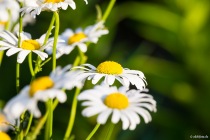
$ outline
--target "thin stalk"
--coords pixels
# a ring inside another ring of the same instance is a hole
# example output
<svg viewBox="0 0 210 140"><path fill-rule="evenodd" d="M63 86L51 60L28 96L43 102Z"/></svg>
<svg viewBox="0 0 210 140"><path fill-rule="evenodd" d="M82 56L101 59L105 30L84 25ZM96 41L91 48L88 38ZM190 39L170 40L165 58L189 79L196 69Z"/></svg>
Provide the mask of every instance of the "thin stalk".
<svg viewBox="0 0 210 140"><path fill-rule="evenodd" d="M19 92L20 80L20 65L17 61L16 66L16 88L17 94ZM22 31L22 24L23 20L22 22L22 17L20 13L19 22L19 31L18 44L18 48L20 48L21 42L21 36L20 35Z"/></svg>
<svg viewBox="0 0 210 140"><path fill-rule="evenodd" d="M51 20L50 24L47 31L43 45L45 45L46 44L49 37L51 33L55 20L55 17L54 14Z"/></svg>
<svg viewBox="0 0 210 140"><path fill-rule="evenodd" d="M55 31L54 35L53 50L53 59L52 70L55 70L56 66L56 48L58 39L59 31L59 25L60 27L59 18L59 14L56 12L54 12L55 22Z"/></svg>
<svg viewBox="0 0 210 140"><path fill-rule="evenodd" d="M40 131L43 127L47 119L49 112L50 111L46 111L45 115L39 120L37 125L36 126L34 130L32 130L32 132L30 136L29 137L33 140L35 140L37 136L40 132ZM53 104L53 111L55 109L59 102L56 98Z"/></svg>
<svg viewBox="0 0 210 140"><path fill-rule="evenodd" d="M103 21L107 21L106 20L110 13L116 1L117 0L110 0L109 4L102 18Z"/></svg>
<svg viewBox="0 0 210 140"><path fill-rule="evenodd" d="M110 123L109 128L105 139L103 140L110 140L113 130L115 125L111 122Z"/></svg>
<svg viewBox="0 0 210 140"><path fill-rule="evenodd" d="M27 135L31 126L31 124L33 119L33 115L34 114L30 113L30 117L29 120L26 131L25 132L24 136L28 136Z"/></svg>
<svg viewBox="0 0 210 140"><path fill-rule="evenodd" d="M101 124L97 123L93 130L91 132L86 139L86 140L90 140L92 137L96 132L100 126L100 125Z"/></svg>
<svg viewBox="0 0 210 140"><path fill-rule="evenodd" d="M5 51L0 51L0 66L1 68L2 59L3 61L4 52Z"/></svg>
<svg viewBox="0 0 210 140"><path fill-rule="evenodd" d="M77 97L80 92L80 88L76 88L75 94L73 100L71 111L71 112L68 125L64 138L64 140L68 140L70 137L71 133L74 123L76 114L77 104Z"/></svg>
<svg viewBox="0 0 210 140"><path fill-rule="evenodd" d="M32 52L30 52L29 56L28 54L28 58L29 68L32 76L33 78L35 74L33 70L32 57Z"/></svg>
<svg viewBox="0 0 210 140"><path fill-rule="evenodd" d="M20 82L19 78L20 80L20 64L18 63L16 63L16 92L19 93Z"/></svg>
<svg viewBox="0 0 210 140"><path fill-rule="evenodd" d="M55 17L54 14L51 20L50 24L47 31L43 45L45 45L47 43L47 39L48 40L52 30L55 20ZM34 76L32 76L32 80L31 80L32 82L35 78L35 77L39 70L39 67L42 61L39 56L37 56L36 63L34 70Z"/></svg>
<svg viewBox="0 0 210 140"><path fill-rule="evenodd" d="M45 138L45 140L47 140L51 138L52 137L53 123L53 112L52 101L53 103L52 99L49 99L48 102L47 109L49 112L49 113L46 125ZM59 25L60 27L59 23L60 25L59 20L59 13L58 15L57 11L55 11L53 17L54 18L55 18L55 31L54 35L53 50L53 55L52 66L52 70L53 72L56 68L56 49L57 43L59 32ZM52 23L54 19L53 18L51 21L51 25Z"/></svg>
<svg viewBox="0 0 210 140"><path fill-rule="evenodd" d="M50 139L52 135L52 131L53 127L52 124L53 126L53 112L52 99L49 99L47 102L47 106L46 104L47 108L48 116L45 129L45 140L49 140Z"/></svg>

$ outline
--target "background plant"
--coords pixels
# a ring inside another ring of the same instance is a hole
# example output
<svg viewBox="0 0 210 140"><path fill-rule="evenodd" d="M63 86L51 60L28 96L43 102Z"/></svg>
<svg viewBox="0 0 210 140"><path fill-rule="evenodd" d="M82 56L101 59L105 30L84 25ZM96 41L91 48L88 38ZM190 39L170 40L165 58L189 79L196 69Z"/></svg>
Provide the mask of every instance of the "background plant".
<svg viewBox="0 0 210 140"><path fill-rule="evenodd" d="M118 60L124 67L128 67L132 69L138 69L144 72L147 79L150 92L157 101L157 113L153 115L153 121L147 125L141 124L133 131L122 131L118 134L116 129L112 138L120 140L133 139L189 139L190 135L206 135L210 136L210 113L209 109L210 89L209 85L210 83L210 67L208 63L210 52L209 47L210 43L209 38L210 32L209 28L210 16L209 8L210 4L208 0L173 0L161 0L157 1L151 0L125 1L117 1L117 2L111 14L108 18L106 25L110 31L109 35L102 37L96 46L90 45L87 53L88 61L96 65L105 59ZM60 13L61 24L60 33L67 27L77 28L79 25L84 27L90 24L94 21L96 16L95 5L99 4L103 10L107 5L108 1L90 1L87 6L82 1L78 1L76 10L69 9ZM14 96L15 92L15 81L15 64L16 56L9 57L4 57L0 71L0 95L1 103L5 103L9 99ZM63 137L68 119L69 109L73 97L71 93L68 93L68 102L57 107L54 113L54 130L53 138L58 139ZM74 129L72 133L79 139L84 139L89 133L95 125L94 118L89 119L83 118L79 112L76 117ZM29 25L24 29L35 35L34 38L38 37L46 31L51 17L49 13L45 12L36 18L39 24ZM27 61L20 66L22 67L20 75L21 79L20 87L22 87L30 82L30 72L27 68ZM73 52L72 55L66 56L62 59L58 59L57 64L62 65L73 62L76 52ZM38 75L46 75L51 68L50 62ZM93 138L97 139L101 132L106 131L107 127L100 127L100 133ZM87 131L79 131L83 127ZM86 87L92 86L87 83Z"/></svg>

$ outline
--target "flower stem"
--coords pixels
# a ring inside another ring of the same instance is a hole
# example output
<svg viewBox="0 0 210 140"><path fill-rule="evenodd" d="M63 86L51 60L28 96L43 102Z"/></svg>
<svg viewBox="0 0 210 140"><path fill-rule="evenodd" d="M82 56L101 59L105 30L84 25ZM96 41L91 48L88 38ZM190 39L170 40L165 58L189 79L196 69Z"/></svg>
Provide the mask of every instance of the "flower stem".
<svg viewBox="0 0 210 140"><path fill-rule="evenodd" d="M45 115L39 120L37 126L36 124L35 130L34 128L29 136L28 136L30 140L35 140L37 136L40 132L40 131L44 125L47 119L49 112L50 111L46 111ZM56 98L55 101L53 103L53 111L58 104L59 102Z"/></svg>
<svg viewBox="0 0 210 140"><path fill-rule="evenodd" d="M29 120L26 131L25 132L24 136L28 136L27 135L31 126L31 124L33 119L33 115L34 114L30 113L30 117Z"/></svg>
<svg viewBox="0 0 210 140"><path fill-rule="evenodd" d="M52 136L53 122L53 112L52 99L49 99L47 102L47 106L48 116L46 124L45 133L45 140L50 140L50 139Z"/></svg>
<svg viewBox="0 0 210 140"><path fill-rule="evenodd" d="M20 65L17 61L16 66L16 88L17 94L19 92L20 80ZM23 20L22 22L22 17L20 13L19 22L19 31L18 44L18 48L20 48L21 42L21 36L20 35L22 31L22 24Z"/></svg>
<svg viewBox="0 0 210 140"><path fill-rule="evenodd" d="M30 52L30 54L28 56L29 68L32 76L33 78L35 74L33 70L32 57L32 52Z"/></svg>
<svg viewBox="0 0 210 140"><path fill-rule="evenodd" d="M54 35L53 50L53 55L52 66L52 70L53 72L56 68L56 49L57 43L59 32L59 23L60 25L59 20L59 14L55 11L49 27L49 30L52 29L52 25L53 25L55 19L55 31ZM47 109L49 112L47 121L46 126L45 136L45 140L49 140L52 136L53 124L53 100L51 99L49 99L47 103ZM50 34L50 32L48 31L46 36L45 41L47 41L47 39Z"/></svg>
<svg viewBox="0 0 210 140"><path fill-rule="evenodd" d="M93 130L91 132L86 139L86 140L90 140L95 133L98 129L100 126L100 125L101 124L97 123Z"/></svg>
<svg viewBox="0 0 210 140"><path fill-rule="evenodd" d="M51 33L51 31L53 27L55 21L55 17L54 14L51 20L50 24L47 31L43 45L45 45L46 44L49 37Z"/></svg>
<svg viewBox="0 0 210 140"><path fill-rule="evenodd" d="M109 4L102 18L103 21L107 21L106 20L110 13L116 1L117 0L110 0Z"/></svg>
<svg viewBox="0 0 210 140"><path fill-rule="evenodd" d="M19 93L20 82L19 77L20 79L20 64L18 63L16 63L16 92Z"/></svg>
<svg viewBox="0 0 210 140"><path fill-rule="evenodd" d="M56 12L54 12L55 22L55 31L54 35L53 50L53 60L52 69L53 71L56 67L56 48L58 39L59 31L59 25L60 27L59 23L60 25L59 20L59 14Z"/></svg>
<svg viewBox="0 0 210 140"><path fill-rule="evenodd" d="M1 68L2 59L3 61L4 52L5 51L0 51L0 66Z"/></svg>
<svg viewBox="0 0 210 140"><path fill-rule="evenodd" d="M105 140L110 140L110 138L111 136L115 125L111 122L110 122L107 134Z"/></svg>
<svg viewBox="0 0 210 140"><path fill-rule="evenodd" d="M71 111L71 115L70 116L68 125L64 138L64 140L68 140L70 137L71 133L74 123L76 114L77 102L77 97L80 92L81 89L80 88L76 88L75 94L73 100Z"/></svg>

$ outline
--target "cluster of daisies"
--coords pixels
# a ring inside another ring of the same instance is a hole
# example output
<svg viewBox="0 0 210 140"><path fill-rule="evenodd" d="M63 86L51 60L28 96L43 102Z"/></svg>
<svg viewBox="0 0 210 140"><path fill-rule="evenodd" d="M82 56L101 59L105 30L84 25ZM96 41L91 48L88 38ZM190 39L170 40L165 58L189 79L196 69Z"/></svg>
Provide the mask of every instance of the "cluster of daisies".
<svg viewBox="0 0 210 140"><path fill-rule="evenodd" d="M101 63L96 67L88 63L77 66L68 65L63 68L57 66L49 75L35 78L30 84L23 87L17 95L8 101L0 113L0 138L9 139L5 132L8 128L8 124L13 125L17 125L20 121L20 117L24 112L29 111L35 118L39 118L43 115L38 106L38 102L46 102L50 99L52 100L57 99L60 103L64 103L67 99L66 90L71 90L76 87L77 88L82 89L85 83L86 79L91 81L94 86L92 89L83 89L77 98L79 102L80 100L84 109L81 114L86 117L89 117L97 115L97 123L101 124L105 124L110 116L110 118L112 123L116 124L121 120L123 130L129 129L134 130L139 123L142 117L146 123L150 122L152 118L149 111L156 112L156 102L151 95L147 94L148 90L146 87L147 83L144 75L141 71L124 68L118 63L113 61L106 61ZM30 33L22 31L12 30L12 27L6 29L6 26L11 25L8 21L17 21L19 14L11 20L11 13L15 13L14 15L20 12L24 18L28 15L30 15L34 18L43 11L57 11L62 9L65 10L69 7L75 9L77 4L72 0L25 0L23 1L19 0L22 6L21 6L14 0L1 0L0 10L5 9L5 15L0 11L0 51L6 51L6 56L11 56L17 53L17 63L21 64L29 54L33 53L39 57L43 61L52 56L54 43L55 38L51 37L46 40L47 33L37 39L33 39ZM104 21L101 20L96 23L85 28L86 29L79 28L75 30L68 28L58 36L56 47L56 60L64 55L68 55L77 47L84 54L88 49L87 43L97 43L100 37L107 34L109 32L104 25ZM113 85L117 82L123 86L118 87ZM16 8L11 7L12 4ZM129 88L133 86L133 89Z"/></svg>

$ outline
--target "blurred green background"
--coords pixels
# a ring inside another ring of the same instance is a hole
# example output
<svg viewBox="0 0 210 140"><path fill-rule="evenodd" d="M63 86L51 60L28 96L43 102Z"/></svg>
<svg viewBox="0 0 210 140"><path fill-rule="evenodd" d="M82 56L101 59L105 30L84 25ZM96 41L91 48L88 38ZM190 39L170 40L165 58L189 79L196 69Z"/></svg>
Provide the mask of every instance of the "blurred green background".
<svg viewBox="0 0 210 140"><path fill-rule="evenodd" d="M107 60L112 60L121 63L123 67L139 70L143 71L147 79L149 92L154 97L157 102L157 113L151 113L153 120L149 124L145 124L143 120L134 131L121 131L121 124L116 125L112 138L114 140L165 140L190 139L190 136L199 135L210 137L210 65L208 61L210 61L210 0L122 0L117 2L105 24L110 32L108 35L101 37L98 43L89 45L87 54L88 58L87 62L96 66L101 62ZM95 6L97 3L101 8L103 12L110 1L106 0L89 0L89 4L86 6L82 0L76 0L77 9L73 11L70 8L66 11L60 11L61 26L60 33L69 28L85 27L94 24L97 16ZM3 104L16 94L15 89L15 62L16 56L8 57L4 56L4 60L0 69L0 94L1 104ZM54 140L59 140L63 138L67 125L72 98L73 91L68 93L68 102L64 104L60 104L55 111L53 137ZM81 108L79 104L75 125L73 130L76 140L84 140L95 125L95 117L88 119L82 117L80 112ZM33 38L37 38L41 35L46 32L53 14L44 11L40 16L37 16L37 22L33 25L29 25L24 29L32 34ZM30 82L30 76L27 61L21 65L21 88ZM58 60L57 64L64 66L69 63L72 63L77 53L76 49L71 55L62 57ZM103 140L103 133L107 131L107 125L101 127L99 131L94 137L97 140ZM38 75L46 75L50 73L51 63L48 63ZM42 140L42 134L37 138Z"/></svg>

